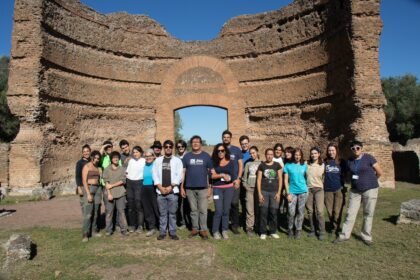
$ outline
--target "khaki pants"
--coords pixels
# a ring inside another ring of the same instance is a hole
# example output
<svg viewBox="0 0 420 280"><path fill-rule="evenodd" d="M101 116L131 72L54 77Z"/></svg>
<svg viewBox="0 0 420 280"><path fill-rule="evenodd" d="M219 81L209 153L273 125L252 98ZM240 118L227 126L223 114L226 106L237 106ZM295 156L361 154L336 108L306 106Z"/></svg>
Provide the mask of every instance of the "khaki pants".
<svg viewBox="0 0 420 280"><path fill-rule="evenodd" d="M254 229L255 221L255 199L254 195L255 191L255 187L251 187L245 186L244 187L246 191L246 227L247 231L251 231Z"/></svg>
<svg viewBox="0 0 420 280"><path fill-rule="evenodd" d="M312 232L316 232L316 226L318 229L320 234L325 234L324 209L324 190L321 188L309 188L308 193L308 198L306 204L306 208L308 212L308 218L310 222Z"/></svg>
<svg viewBox="0 0 420 280"><path fill-rule="evenodd" d="M351 189L350 194L349 205L345 221L343 225L342 231L340 234L340 239L349 239L355 222L360 205L362 202L363 208L363 222L361 234L361 239L368 241L372 241L372 237L371 232L374 212L378 196L378 188L376 188L361 192Z"/></svg>
<svg viewBox="0 0 420 280"><path fill-rule="evenodd" d="M341 224L342 214L343 209L345 204L345 196L342 191L342 189L340 189L334 192L324 192L324 196L325 206L326 207L330 223L331 223L333 231L338 232L339 229Z"/></svg>

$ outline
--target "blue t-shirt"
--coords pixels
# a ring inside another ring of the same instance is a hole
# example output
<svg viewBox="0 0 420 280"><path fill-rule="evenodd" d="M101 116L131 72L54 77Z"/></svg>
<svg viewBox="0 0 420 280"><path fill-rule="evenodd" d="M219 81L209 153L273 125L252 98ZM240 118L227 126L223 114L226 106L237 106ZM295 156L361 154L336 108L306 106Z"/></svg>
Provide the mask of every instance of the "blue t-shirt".
<svg viewBox="0 0 420 280"><path fill-rule="evenodd" d="M243 164L245 167L245 165L251 158L251 156L249 150L245 151L241 151L242 153Z"/></svg>
<svg viewBox="0 0 420 280"><path fill-rule="evenodd" d="M351 182L352 188L361 191L365 191L370 189L379 188L378 179L376 173L373 167L373 165L377 162L375 158L370 154L364 153L361 158L357 160L355 159L349 159L347 165L351 173ZM358 176L358 179L354 179L354 175Z"/></svg>
<svg viewBox="0 0 420 280"><path fill-rule="evenodd" d="M228 148L230 152L230 158L231 160L236 162L238 165L239 167L238 161L243 158L242 150L239 148L235 146L231 145L229 145ZM238 177L238 174L236 174L236 177ZM239 172L239 169L238 170Z"/></svg>
<svg viewBox="0 0 420 280"><path fill-rule="evenodd" d="M212 161L210 155L203 151L201 153L197 154L190 152L185 155L182 160L183 166L186 170L185 178L185 182L184 186L188 189L196 189L207 188L210 176L210 171L213 167Z"/></svg>
<svg viewBox="0 0 420 280"><path fill-rule="evenodd" d="M152 171L154 163L150 164L146 163L145 168L144 166L143 177L143 186L153 186L153 176Z"/></svg>
<svg viewBox="0 0 420 280"><path fill-rule="evenodd" d="M289 175L289 193L297 195L298 194L306 193L308 190L305 177L307 170L307 164L287 163L284 168L284 173Z"/></svg>
<svg viewBox="0 0 420 280"><path fill-rule="evenodd" d="M226 166L215 166L214 168L216 172L216 173L220 174L222 173L230 175L231 179L229 182L222 180L222 178L218 179L214 179L212 180L213 184L213 186L221 186L232 183L235 179L236 181L236 175L238 171L237 164L236 162L231 160Z"/></svg>
<svg viewBox="0 0 420 280"><path fill-rule="evenodd" d="M344 186L343 175L344 174L346 170L346 166L345 161L341 161L338 165L335 160L331 159L327 160L326 160L325 164L324 191L329 192L334 192L340 189Z"/></svg>

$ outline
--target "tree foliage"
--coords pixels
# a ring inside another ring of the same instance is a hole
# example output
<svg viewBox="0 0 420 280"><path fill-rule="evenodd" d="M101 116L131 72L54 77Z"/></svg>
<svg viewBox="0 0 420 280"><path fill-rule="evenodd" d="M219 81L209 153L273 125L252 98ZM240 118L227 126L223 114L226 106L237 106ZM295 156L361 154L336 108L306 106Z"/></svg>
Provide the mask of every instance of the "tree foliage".
<svg viewBox="0 0 420 280"><path fill-rule="evenodd" d="M5 142L10 142L16 135L18 131L19 127L19 120L11 114L10 110L7 104L6 94L7 92L7 88L9 69L9 58L4 56L0 58L0 141Z"/></svg>
<svg viewBox="0 0 420 280"><path fill-rule="evenodd" d="M382 88L387 100L387 106L385 107L386 121L387 127L390 134L390 140L399 142L404 145L408 139L420 137L420 85L418 82L416 77L412 75L406 75L401 77L393 77L382 79Z"/></svg>
<svg viewBox="0 0 420 280"><path fill-rule="evenodd" d="M183 140L183 136L181 132L181 131L183 127L182 120L178 111L176 111L174 115L175 133L175 142L177 142L179 140Z"/></svg>

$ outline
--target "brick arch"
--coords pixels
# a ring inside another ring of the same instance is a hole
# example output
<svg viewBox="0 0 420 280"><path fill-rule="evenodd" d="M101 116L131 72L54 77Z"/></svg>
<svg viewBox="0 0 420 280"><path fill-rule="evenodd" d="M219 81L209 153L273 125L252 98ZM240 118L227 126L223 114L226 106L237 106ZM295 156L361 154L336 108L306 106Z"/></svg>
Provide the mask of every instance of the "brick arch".
<svg viewBox="0 0 420 280"><path fill-rule="evenodd" d="M161 100L158 101L156 115L156 138L161 140L174 138L174 112L179 109L192 106L211 106L223 108L227 110L228 120L228 126L234 136L234 141L238 139L244 132L245 128L245 105L242 98L240 98L238 90L238 83L229 67L222 61L216 58L207 56L192 56L183 59L171 67L167 73L161 88ZM202 94L187 94L183 96L175 96L174 91L177 85L176 81L182 74L189 70L198 67L209 68L217 73L223 78L225 90L225 93Z"/></svg>

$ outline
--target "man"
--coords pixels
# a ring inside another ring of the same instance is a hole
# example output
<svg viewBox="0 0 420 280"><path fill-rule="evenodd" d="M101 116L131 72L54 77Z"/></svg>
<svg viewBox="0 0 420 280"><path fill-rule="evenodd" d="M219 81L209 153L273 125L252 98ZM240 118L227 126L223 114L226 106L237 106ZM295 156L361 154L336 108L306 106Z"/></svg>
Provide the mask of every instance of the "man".
<svg viewBox="0 0 420 280"><path fill-rule="evenodd" d="M179 238L176 234L176 216L178 203L179 187L182 181L183 173L183 165L181 159L172 155L174 143L170 140L166 140L163 145L164 149L164 156L157 158L153 167L153 178L156 189L158 195L157 200L159 208L160 218L160 233L157 239L161 240L165 239L168 226L169 226L169 235L172 240L179 240Z"/></svg>
<svg viewBox="0 0 420 280"><path fill-rule="evenodd" d="M161 156L162 149L162 145L160 141L158 140L156 140L150 148L153 149L156 159L157 158Z"/></svg>
<svg viewBox="0 0 420 280"><path fill-rule="evenodd" d="M202 140L200 136L196 135L189 140L193 151L188 153L183 157L184 177L181 187L181 194L184 198L188 196L188 199L191 210L191 214L192 230L190 234L190 238L199 235L206 241L208 238L207 217L208 199L211 195L211 188L209 183L210 171L213 166L210 155L201 150L202 146Z"/></svg>
<svg viewBox="0 0 420 280"><path fill-rule="evenodd" d="M180 229L184 229L185 228L191 224L190 217L190 210L189 206L188 201L181 196L179 196L178 201L177 222L178 224ZM187 143L183 140L181 139L177 141L176 146L176 156L182 160L185 155L187 152Z"/></svg>
<svg viewBox="0 0 420 280"><path fill-rule="evenodd" d="M245 166L245 165L250 159L251 158L249 150L249 137L245 135L242 135L239 139L240 147L241 145L242 154L243 166Z"/></svg>
<svg viewBox="0 0 420 280"><path fill-rule="evenodd" d="M240 178L242 177L243 167L243 157L241 149L235 146L231 145L232 134L229 130L225 130L222 134L222 140L225 145L227 145L231 155L231 160L236 161L238 168L238 176L234 176L237 178L234 182L233 181L235 189L231 205L230 214L231 225L231 229L234 234L240 234L239 229L239 209L240 187Z"/></svg>
<svg viewBox="0 0 420 280"><path fill-rule="evenodd" d="M128 164L129 159L130 161L131 156L129 142L126 140L124 139L119 142L119 143L121 159L122 166L125 168L127 168Z"/></svg>

